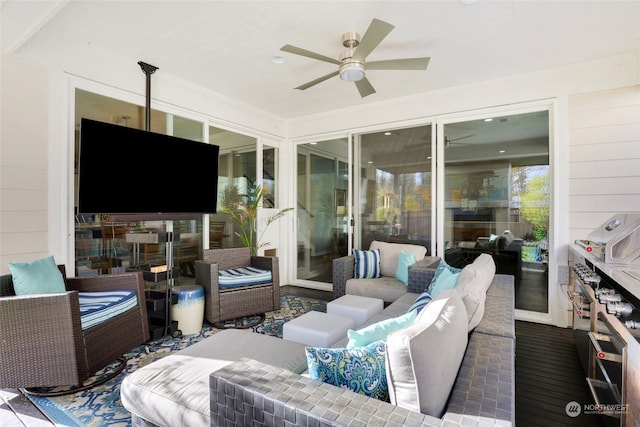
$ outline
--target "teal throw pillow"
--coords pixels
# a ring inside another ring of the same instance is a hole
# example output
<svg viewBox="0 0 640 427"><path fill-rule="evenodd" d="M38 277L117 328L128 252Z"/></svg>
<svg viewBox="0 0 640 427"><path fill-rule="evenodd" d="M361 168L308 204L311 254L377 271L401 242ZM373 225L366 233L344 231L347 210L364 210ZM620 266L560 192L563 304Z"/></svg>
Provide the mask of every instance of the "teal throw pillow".
<svg viewBox="0 0 640 427"><path fill-rule="evenodd" d="M409 308L407 312L409 313L414 312L417 314L428 305L432 298L428 291L423 291Z"/></svg>
<svg viewBox="0 0 640 427"><path fill-rule="evenodd" d="M363 347L377 341L385 340L388 334L397 330L400 330L413 323L417 315L417 311L414 310L400 316L384 320L365 327L358 330L348 330L347 335L349 339L347 346L347 348Z"/></svg>
<svg viewBox="0 0 640 427"><path fill-rule="evenodd" d="M50 293L60 293L66 291L65 286L64 279L54 260L53 255L45 258L23 263L9 263L8 265L11 272L15 295L24 295Z"/></svg>
<svg viewBox="0 0 640 427"><path fill-rule="evenodd" d="M452 273L459 273L462 269L450 266L444 260L440 260L432 279L427 289L434 298L435 296L432 291L433 287L438 279L438 278L442 273L443 271L447 270Z"/></svg>
<svg viewBox="0 0 640 427"><path fill-rule="evenodd" d="M408 285L408 270L410 266L416 263L416 256L412 253L408 253L401 251L398 258L398 264L396 272L396 279L403 283L404 285Z"/></svg>
<svg viewBox="0 0 640 427"><path fill-rule="evenodd" d="M456 286L459 274L460 273L453 273L449 270L445 268L439 276L435 283L432 287L430 293L434 299L440 291L447 289L452 289Z"/></svg>
<svg viewBox="0 0 640 427"><path fill-rule="evenodd" d="M384 401L389 402L388 386L386 374L386 347L384 341L377 341L366 346L351 349L341 348L322 348L306 347L306 352L309 377L339 387L349 389L355 392Z"/></svg>
<svg viewBox="0 0 640 427"><path fill-rule="evenodd" d="M376 249L365 251L353 249L353 254L355 259L354 278L379 278L381 274L380 267L380 250Z"/></svg>

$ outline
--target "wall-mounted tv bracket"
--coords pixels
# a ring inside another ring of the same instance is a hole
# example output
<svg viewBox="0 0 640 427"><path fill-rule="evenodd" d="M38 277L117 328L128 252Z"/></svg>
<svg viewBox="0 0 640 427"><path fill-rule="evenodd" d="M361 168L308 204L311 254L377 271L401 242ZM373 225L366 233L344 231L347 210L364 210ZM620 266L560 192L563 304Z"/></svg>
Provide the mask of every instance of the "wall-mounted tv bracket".
<svg viewBox="0 0 640 427"><path fill-rule="evenodd" d="M146 76L146 97L145 120L145 130L150 132L151 120L151 75L159 68L141 61L139 61L138 64Z"/></svg>

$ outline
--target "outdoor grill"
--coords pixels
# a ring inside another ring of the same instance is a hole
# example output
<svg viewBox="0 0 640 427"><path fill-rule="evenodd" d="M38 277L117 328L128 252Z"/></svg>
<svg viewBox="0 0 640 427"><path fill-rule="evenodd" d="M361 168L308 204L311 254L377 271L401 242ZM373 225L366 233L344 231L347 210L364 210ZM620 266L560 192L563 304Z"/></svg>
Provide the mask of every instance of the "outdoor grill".
<svg viewBox="0 0 640 427"><path fill-rule="evenodd" d="M617 214L608 220L603 224L588 235L587 240L577 240L576 244L603 261L607 263L633 264L640 262L640 214Z"/></svg>
<svg viewBox="0 0 640 427"><path fill-rule="evenodd" d="M598 412L605 416L607 425L637 425L640 420L640 221L640 214L636 213L615 215L588 235L586 240L577 240L572 248L573 259L568 292L572 315L570 319L576 334L576 343L586 374L586 378Z"/></svg>

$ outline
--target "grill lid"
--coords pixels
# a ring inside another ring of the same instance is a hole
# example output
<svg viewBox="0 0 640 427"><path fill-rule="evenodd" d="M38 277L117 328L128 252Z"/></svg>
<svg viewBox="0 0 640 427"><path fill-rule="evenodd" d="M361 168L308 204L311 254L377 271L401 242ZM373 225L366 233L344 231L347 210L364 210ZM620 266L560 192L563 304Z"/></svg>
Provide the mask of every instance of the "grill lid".
<svg viewBox="0 0 640 427"><path fill-rule="evenodd" d="M640 213L627 213L625 214L616 214L588 235L587 239L591 242L599 245L603 247L602 253L604 254L604 261L608 263L620 263L627 264L640 262Z"/></svg>

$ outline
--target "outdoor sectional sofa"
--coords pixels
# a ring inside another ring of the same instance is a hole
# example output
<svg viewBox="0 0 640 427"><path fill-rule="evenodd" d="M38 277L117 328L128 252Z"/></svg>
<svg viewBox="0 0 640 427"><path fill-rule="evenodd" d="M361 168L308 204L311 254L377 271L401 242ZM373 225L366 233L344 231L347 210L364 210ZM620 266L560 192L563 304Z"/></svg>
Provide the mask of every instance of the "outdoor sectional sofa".
<svg viewBox="0 0 640 427"><path fill-rule="evenodd" d="M181 351L151 364L127 376L121 387L122 404L131 412L134 426L301 425L433 425L442 426L465 425L513 426L515 411L515 372L514 361L515 341L513 276L495 274L486 293L483 315L473 330L467 334L467 318L465 309L458 317L444 318L445 323L460 324L460 316L465 329L462 333L466 346L462 346L461 361L450 390L445 390L444 408L439 416L424 415L418 408L410 409L372 398L309 378L303 374L307 367L305 345L243 330L226 330ZM365 324L369 324L405 313L423 289L409 288L408 292ZM459 309L460 299L454 290L442 292L445 297L457 302L450 305ZM445 326L441 335L435 332L436 339L446 343L448 333ZM332 347L342 347L347 342L346 337Z"/></svg>

